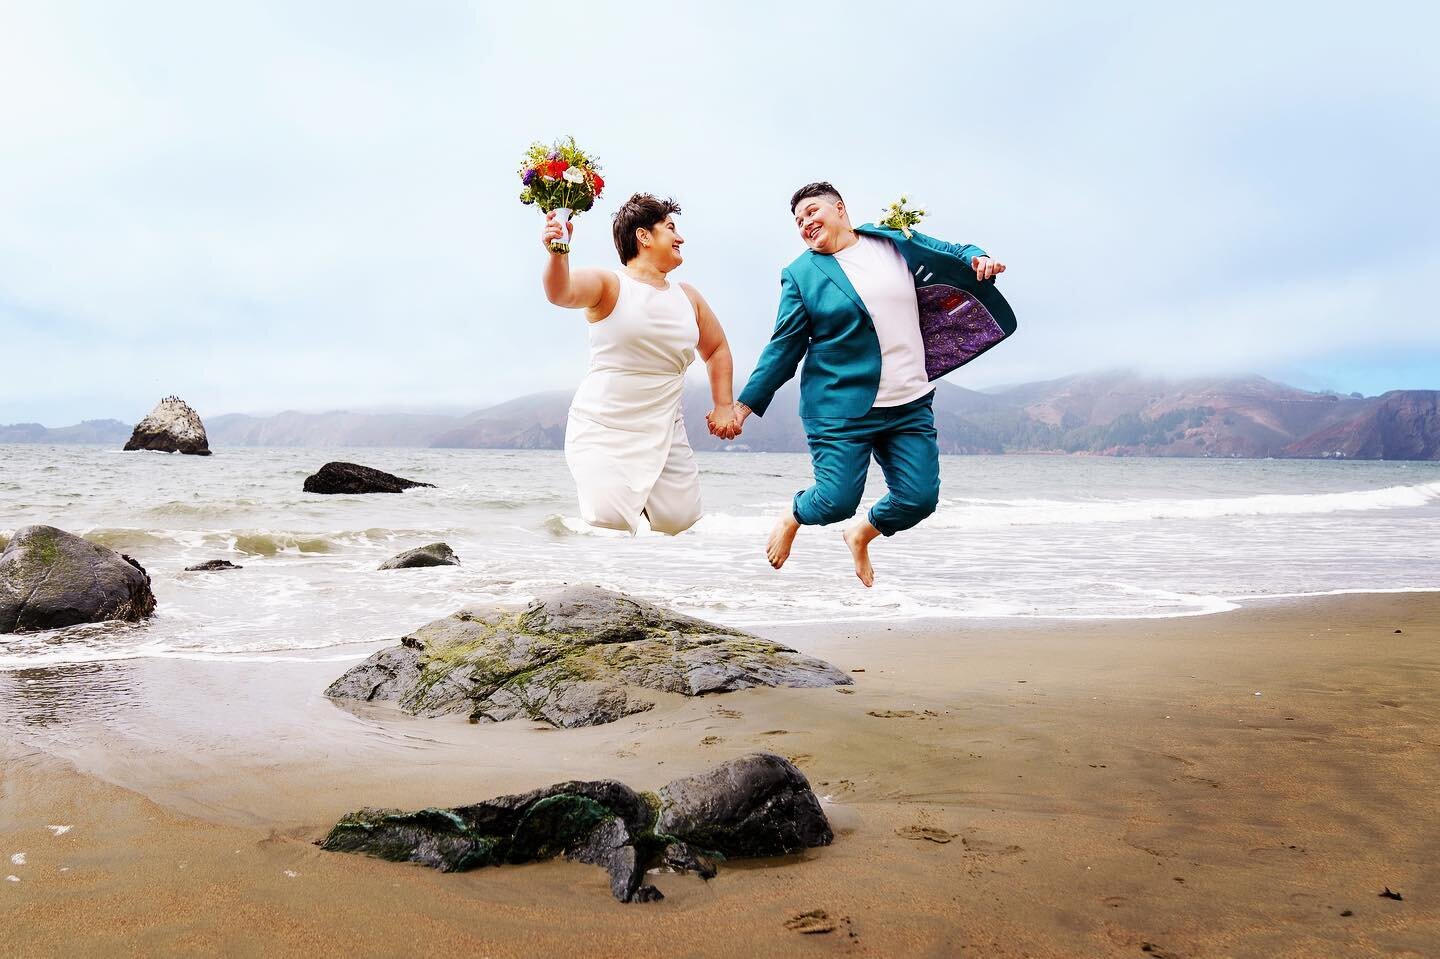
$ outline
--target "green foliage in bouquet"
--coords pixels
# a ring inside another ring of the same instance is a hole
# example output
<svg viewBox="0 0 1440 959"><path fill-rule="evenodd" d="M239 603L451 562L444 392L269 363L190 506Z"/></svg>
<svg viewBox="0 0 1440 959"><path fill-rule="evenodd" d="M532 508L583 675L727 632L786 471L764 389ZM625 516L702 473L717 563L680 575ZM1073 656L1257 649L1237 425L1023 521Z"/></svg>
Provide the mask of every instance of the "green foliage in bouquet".
<svg viewBox="0 0 1440 959"><path fill-rule="evenodd" d="M901 231L907 239L911 237L911 228L917 225L927 213L922 209L911 209L907 207L908 198L902 194L898 202L892 202L886 211L886 215L878 224L887 227Z"/></svg>
<svg viewBox="0 0 1440 959"><path fill-rule="evenodd" d="M523 187L519 198L526 205L536 205L544 212L565 208L577 213L588 211L603 191L604 183L597 160L580 149L572 135L548 146L537 141L529 147L519 171Z"/></svg>

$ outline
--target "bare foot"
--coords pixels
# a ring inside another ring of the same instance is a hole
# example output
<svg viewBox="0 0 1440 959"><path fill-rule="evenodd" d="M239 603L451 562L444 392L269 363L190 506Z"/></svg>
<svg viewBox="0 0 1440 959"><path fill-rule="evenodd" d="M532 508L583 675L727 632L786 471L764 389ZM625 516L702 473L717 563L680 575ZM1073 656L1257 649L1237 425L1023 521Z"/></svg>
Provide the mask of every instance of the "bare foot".
<svg viewBox="0 0 1440 959"><path fill-rule="evenodd" d="M880 534L866 519L862 521L844 532L844 539L852 554L856 574L864 586L868 588L873 586L874 578L873 568L868 553L868 545Z"/></svg>
<svg viewBox="0 0 1440 959"><path fill-rule="evenodd" d="M766 558L775 569L780 569L788 558L794 539L798 532L800 525L789 511L788 512L777 521L770 534L766 546Z"/></svg>

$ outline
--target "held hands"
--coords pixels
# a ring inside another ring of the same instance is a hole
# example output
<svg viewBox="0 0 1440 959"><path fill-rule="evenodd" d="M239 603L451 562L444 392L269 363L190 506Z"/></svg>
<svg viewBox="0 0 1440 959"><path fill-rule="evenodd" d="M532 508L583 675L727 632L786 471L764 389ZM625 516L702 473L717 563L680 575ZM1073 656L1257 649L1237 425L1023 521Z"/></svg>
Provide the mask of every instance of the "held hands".
<svg viewBox="0 0 1440 959"><path fill-rule="evenodd" d="M564 227L556 219L555 212L546 212L545 224L542 230L542 244L551 255L559 256L564 254L554 253L548 249L551 242L565 242ZM575 222L571 219L569 226L571 235L569 240L573 241Z"/></svg>
<svg viewBox="0 0 1440 959"><path fill-rule="evenodd" d="M714 410L706 414L707 427L712 435L725 440L733 439L741 434L741 427L744 417L739 411L746 408L739 404L718 405Z"/></svg>
<svg viewBox="0 0 1440 959"><path fill-rule="evenodd" d="M990 280L1006 271L1006 264L987 256L972 257L971 264L979 281Z"/></svg>

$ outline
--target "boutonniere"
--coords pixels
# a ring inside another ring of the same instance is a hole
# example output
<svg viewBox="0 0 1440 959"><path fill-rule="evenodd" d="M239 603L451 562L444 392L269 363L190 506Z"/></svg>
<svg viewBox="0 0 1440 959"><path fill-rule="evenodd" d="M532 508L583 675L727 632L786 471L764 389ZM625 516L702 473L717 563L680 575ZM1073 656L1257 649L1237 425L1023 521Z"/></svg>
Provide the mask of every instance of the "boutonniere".
<svg viewBox="0 0 1440 959"><path fill-rule="evenodd" d="M908 198L902 195L898 201L890 204L883 219L879 221L880 225L898 230L909 240L911 237L911 228L919 223L927 212L922 209L912 209L907 207Z"/></svg>

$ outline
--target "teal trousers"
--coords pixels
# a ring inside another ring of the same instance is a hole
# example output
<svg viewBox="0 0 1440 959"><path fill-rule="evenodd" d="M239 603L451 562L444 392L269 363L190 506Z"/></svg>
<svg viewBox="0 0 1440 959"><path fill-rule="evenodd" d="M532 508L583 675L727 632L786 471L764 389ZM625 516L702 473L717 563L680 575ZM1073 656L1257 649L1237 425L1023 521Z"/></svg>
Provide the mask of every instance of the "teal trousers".
<svg viewBox="0 0 1440 959"><path fill-rule="evenodd" d="M939 451L932 406L933 393L899 407L874 408L859 418L803 417L816 483L795 495L792 512L801 525L824 525L842 521L854 515L861 501L871 457L880 465L889 491L869 510L869 522L886 537L912 527L935 511L939 495Z"/></svg>

